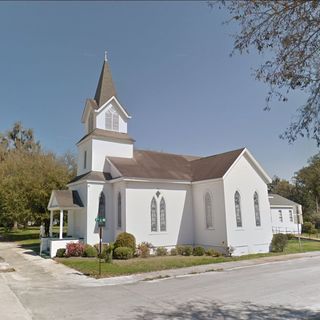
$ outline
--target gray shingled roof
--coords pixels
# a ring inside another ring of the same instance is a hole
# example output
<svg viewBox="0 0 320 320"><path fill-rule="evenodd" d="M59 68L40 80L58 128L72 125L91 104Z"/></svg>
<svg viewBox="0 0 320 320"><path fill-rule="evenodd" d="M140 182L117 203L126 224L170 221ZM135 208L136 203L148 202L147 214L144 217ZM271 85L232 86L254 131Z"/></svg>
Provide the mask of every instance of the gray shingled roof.
<svg viewBox="0 0 320 320"><path fill-rule="evenodd" d="M113 83L112 77L110 69L108 62L104 61L100 76L95 95L94 100L98 103L96 104L100 107L108 101L112 96L116 96L116 92L115 87Z"/></svg>
<svg viewBox="0 0 320 320"><path fill-rule="evenodd" d="M83 180L104 181L111 180L112 178L110 174L110 173L94 171L91 171L84 174L78 176L74 178L70 181L69 180L68 184L78 181Z"/></svg>
<svg viewBox="0 0 320 320"><path fill-rule="evenodd" d="M294 206L299 205L299 204L295 202L281 196L277 194L269 194L269 201L271 206Z"/></svg>
<svg viewBox="0 0 320 320"><path fill-rule="evenodd" d="M57 205L51 206L51 209L58 208L56 209L70 208L74 208L74 209L83 207L83 204L79 195L77 191L67 190L53 190L52 193L52 197L54 197L57 203Z"/></svg>
<svg viewBox="0 0 320 320"><path fill-rule="evenodd" d="M120 141L132 143L136 141L135 140L131 138L128 134L119 132L105 130L97 128L94 129L94 130L87 134L78 141L77 144L84 140L85 139L90 136L99 138L99 137L103 138L104 137L111 138L115 140Z"/></svg>
<svg viewBox="0 0 320 320"><path fill-rule="evenodd" d="M112 164L116 167L123 177L127 177L176 180L191 181L197 181L220 178L225 174L230 167L242 152L245 149L243 148L237 150L202 158L179 155L152 151L139 150L135 150L132 159L126 158L108 157Z"/></svg>

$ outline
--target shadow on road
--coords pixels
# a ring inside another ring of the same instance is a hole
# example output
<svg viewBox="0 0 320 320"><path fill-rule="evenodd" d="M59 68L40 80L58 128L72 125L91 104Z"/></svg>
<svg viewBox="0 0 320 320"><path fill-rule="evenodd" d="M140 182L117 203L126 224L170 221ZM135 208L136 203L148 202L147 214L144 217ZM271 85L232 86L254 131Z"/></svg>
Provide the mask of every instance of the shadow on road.
<svg viewBox="0 0 320 320"><path fill-rule="evenodd" d="M244 319L248 320L277 319L320 319L320 313L306 309L294 309L283 306L269 306L246 303L236 303L232 305L227 305L209 301L207 302L190 302L183 304L177 305L169 310L154 311L141 308L136 309L134 315L130 319L142 319L146 320L167 319L179 319L177 320L188 319L202 320L213 319L229 319L233 320Z"/></svg>

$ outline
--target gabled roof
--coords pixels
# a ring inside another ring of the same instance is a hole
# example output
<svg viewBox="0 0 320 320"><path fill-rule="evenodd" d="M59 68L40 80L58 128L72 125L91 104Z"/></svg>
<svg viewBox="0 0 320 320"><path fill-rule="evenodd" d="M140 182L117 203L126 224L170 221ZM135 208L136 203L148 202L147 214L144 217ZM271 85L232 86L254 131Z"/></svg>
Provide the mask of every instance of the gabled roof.
<svg viewBox="0 0 320 320"><path fill-rule="evenodd" d="M130 137L127 133L123 133L114 131L105 130L97 128L94 129L94 130L87 134L78 141L77 144L78 144L84 140L88 137L104 138L104 137L113 139L117 141L121 141L129 143L133 143L135 140Z"/></svg>
<svg viewBox="0 0 320 320"><path fill-rule="evenodd" d="M239 156L245 148L241 148L236 150L223 153L202 158L192 161L191 163L193 175L193 181L198 181L212 179L220 178L224 176L224 175Z"/></svg>
<svg viewBox="0 0 320 320"><path fill-rule="evenodd" d="M56 210L75 209L79 209L83 207L83 204L79 195L77 191L71 190L53 190L51 194L50 200L48 205L48 209L51 210Z"/></svg>
<svg viewBox="0 0 320 320"><path fill-rule="evenodd" d="M299 205L299 204L293 201L281 196L277 194L269 194L269 200L271 207L274 206L289 206L291 207Z"/></svg>
<svg viewBox="0 0 320 320"><path fill-rule="evenodd" d="M112 164L116 167L123 177L130 177L152 179L159 179L176 180L191 181L192 177L190 163L187 159L180 155L152 151L138 150L134 150L133 158L128 158L108 157Z"/></svg>
<svg viewBox="0 0 320 320"><path fill-rule="evenodd" d="M116 167L123 177L128 177L153 179L179 180L192 182L211 179L222 178L244 149L244 148L237 150L203 158L165 153L152 151L136 150L134 151L132 159L125 158L109 157L108 158L112 164Z"/></svg>
<svg viewBox="0 0 320 320"><path fill-rule="evenodd" d="M112 96L116 97L116 92L111 73L109 65L107 61L104 61L97 87L94 99L99 107L100 107L106 103Z"/></svg>

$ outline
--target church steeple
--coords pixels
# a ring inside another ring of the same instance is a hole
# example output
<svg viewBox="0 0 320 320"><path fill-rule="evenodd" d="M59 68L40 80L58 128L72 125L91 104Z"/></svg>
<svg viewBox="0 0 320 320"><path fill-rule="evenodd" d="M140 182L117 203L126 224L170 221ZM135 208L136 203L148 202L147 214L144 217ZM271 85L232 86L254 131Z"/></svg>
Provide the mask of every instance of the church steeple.
<svg viewBox="0 0 320 320"><path fill-rule="evenodd" d="M99 107L100 107L109 100L112 96L116 96L116 92L115 87L113 82L110 68L108 62L107 58L107 54L105 51L105 57L104 61L99 80L94 98L98 106Z"/></svg>

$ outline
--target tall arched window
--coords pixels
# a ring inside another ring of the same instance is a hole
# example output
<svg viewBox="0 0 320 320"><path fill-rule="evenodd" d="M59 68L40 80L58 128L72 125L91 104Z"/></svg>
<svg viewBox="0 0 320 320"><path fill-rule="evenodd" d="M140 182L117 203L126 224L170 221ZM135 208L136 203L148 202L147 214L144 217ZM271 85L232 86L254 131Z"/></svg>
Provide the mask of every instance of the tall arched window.
<svg viewBox="0 0 320 320"><path fill-rule="evenodd" d="M100 195L99 200L99 204L98 217L99 217L101 222L99 222L99 225L104 226L105 226L105 215L106 217L105 210L106 212L105 207L105 197L103 192L101 192ZM104 221L101 221L101 219L104 219Z"/></svg>
<svg viewBox="0 0 320 320"><path fill-rule="evenodd" d="M115 107L111 107L106 112L105 126L107 130L118 131L119 131L119 115L114 108Z"/></svg>
<svg viewBox="0 0 320 320"><path fill-rule="evenodd" d="M154 196L151 202L151 230L152 232L156 232L158 231L157 222L157 204L155 199Z"/></svg>
<svg viewBox="0 0 320 320"><path fill-rule="evenodd" d="M117 224L118 228L121 228L122 226L122 210L121 205L122 207L121 200L121 194L119 191L118 195L117 206L118 204L117 211Z"/></svg>
<svg viewBox="0 0 320 320"><path fill-rule="evenodd" d="M212 206L212 200L210 195L208 191L205 195L205 206L206 224L206 228L209 229L209 228L213 228L213 223Z"/></svg>
<svg viewBox="0 0 320 320"><path fill-rule="evenodd" d="M256 226L261 226L261 219L260 214L259 201L258 194L256 191L254 194L254 206L255 216Z"/></svg>
<svg viewBox="0 0 320 320"><path fill-rule="evenodd" d="M241 202L240 195L238 191L236 191L235 194L234 198L235 204L236 221L237 227L242 227L242 223L241 208Z"/></svg>
<svg viewBox="0 0 320 320"><path fill-rule="evenodd" d="M160 231L166 231L166 204L164 199L163 196L160 202Z"/></svg>

